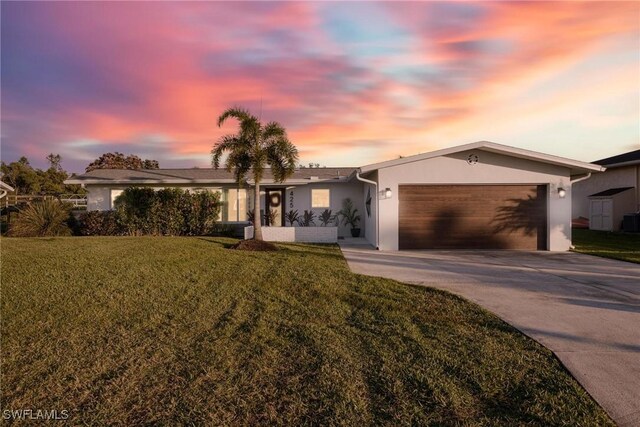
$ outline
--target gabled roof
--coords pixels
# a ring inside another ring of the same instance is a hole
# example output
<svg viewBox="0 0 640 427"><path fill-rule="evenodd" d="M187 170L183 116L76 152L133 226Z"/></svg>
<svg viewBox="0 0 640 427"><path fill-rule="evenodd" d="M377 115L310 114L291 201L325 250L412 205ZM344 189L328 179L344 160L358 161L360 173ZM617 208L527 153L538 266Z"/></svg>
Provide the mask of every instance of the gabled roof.
<svg viewBox="0 0 640 427"><path fill-rule="evenodd" d="M415 155L393 160L368 165L361 168L359 172L364 173L384 168L453 154L460 152L477 149L511 156L570 168L570 174L573 175L604 171L603 167L589 163L514 147L508 146L487 141L481 141L472 143L430 152Z"/></svg>
<svg viewBox="0 0 640 427"><path fill-rule="evenodd" d="M593 194L587 197L601 197L612 196L623 192L635 188L633 187L622 187L620 188L613 188L600 192Z"/></svg>
<svg viewBox="0 0 640 427"><path fill-rule="evenodd" d="M612 168L633 165L640 164L640 149L636 150L614 156L599 160L593 162L593 163L604 166L608 168Z"/></svg>
<svg viewBox="0 0 640 427"><path fill-rule="evenodd" d="M73 176L66 180L65 184L102 184L106 185L121 184L231 184L236 182L233 173L228 172L224 169L202 168L192 168L189 169L97 169L81 175ZM317 181L336 180L347 180L357 168L334 168L324 167L322 168L305 168L297 169L287 183L297 183L304 184ZM264 184L273 183L273 178L270 170L266 168L263 181Z"/></svg>

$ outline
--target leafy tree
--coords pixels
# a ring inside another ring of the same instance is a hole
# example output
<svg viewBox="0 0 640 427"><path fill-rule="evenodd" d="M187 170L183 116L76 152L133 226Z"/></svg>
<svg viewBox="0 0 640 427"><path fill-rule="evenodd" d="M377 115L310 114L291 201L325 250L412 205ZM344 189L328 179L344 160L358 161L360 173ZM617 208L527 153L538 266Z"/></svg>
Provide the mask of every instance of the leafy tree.
<svg viewBox="0 0 640 427"><path fill-rule="evenodd" d="M228 153L225 166L228 171L233 171L239 184L250 172L254 181L254 205L255 217L259 218L260 206L260 185L266 168L270 166L273 177L276 182L282 182L293 174L298 158L298 152L295 146L288 140L285 128L276 122L270 122L265 125L261 123L259 118L251 114L245 109L234 107L226 110L218 117L218 124L220 128L228 118L238 119L240 127L237 133L222 136L212 149L212 163L215 168L219 167L223 154ZM254 224L254 239L263 240L262 231L260 221L256 220Z"/></svg>
<svg viewBox="0 0 640 427"><path fill-rule="evenodd" d="M159 169L159 162L155 160L145 159L142 163L142 168L145 169Z"/></svg>
<svg viewBox="0 0 640 427"><path fill-rule="evenodd" d="M60 155L51 153L46 158L49 163L50 167L49 168L51 169L60 170L62 169L61 165L61 161L62 159Z"/></svg>
<svg viewBox="0 0 640 427"><path fill-rule="evenodd" d="M47 170L34 169L30 164L27 158L23 156L18 161L7 164L2 162L0 166L4 181L16 189L17 194L32 195L60 195L64 193L73 194L83 194L87 192L78 185L65 185L64 182L69 176L67 172L62 168L61 163L62 159L60 155L50 153L47 157L50 166Z"/></svg>
<svg viewBox="0 0 640 427"><path fill-rule="evenodd" d="M118 152L112 153L105 153L88 165L85 171L88 172L98 169L159 169L159 161L147 159L143 160L139 157L133 154L126 156L122 153Z"/></svg>
<svg viewBox="0 0 640 427"><path fill-rule="evenodd" d="M58 166L57 168L53 166L44 171L42 170L35 170L40 180L40 193L48 195L59 195L67 192L64 182L68 177L67 172L63 170Z"/></svg>
<svg viewBox="0 0 640 427"><path fill-rule="evenodd" d="M14 188L18 194L39 194L41 189L40 182L41 180L36 170L33 169L27 158L23 156L18 161L7 164L3 161L0 165L3 180Z"/></svg>

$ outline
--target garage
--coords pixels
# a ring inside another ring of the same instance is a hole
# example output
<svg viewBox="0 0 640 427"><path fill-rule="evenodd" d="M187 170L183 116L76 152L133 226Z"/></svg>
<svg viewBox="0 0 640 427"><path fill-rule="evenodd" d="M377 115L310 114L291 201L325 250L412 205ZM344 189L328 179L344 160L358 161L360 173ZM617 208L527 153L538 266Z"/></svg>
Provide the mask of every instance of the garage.
<svg viewBox="0 0 640 427"><path fill-rule="evenodd" d="M547 250L547 185L403 185L398 187L399 215L399 249L500 249Z"/></svg>

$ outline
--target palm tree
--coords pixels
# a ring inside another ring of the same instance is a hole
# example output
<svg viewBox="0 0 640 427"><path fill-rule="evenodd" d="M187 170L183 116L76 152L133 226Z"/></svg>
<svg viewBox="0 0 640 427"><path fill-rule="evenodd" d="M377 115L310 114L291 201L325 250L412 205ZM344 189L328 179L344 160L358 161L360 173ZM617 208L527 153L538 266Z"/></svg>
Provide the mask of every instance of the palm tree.
<svg viewBox="0 0 640 427"><path fill-rule="evenodd" d="M253 176L255 188L254 203L254 239L263 240L260 217L260 185L266 168L270 167L275 182L283 182L293 174L298 160L298 152L295 146L288 139L284 128L278 122L269 122L264 126L259 119L244 108L232 107L223 112L218 119L218 128L229 118L236 118L239 122L240 128L237 133L222 136L214 146L212 150L212 164L217 169L220 165L221 158L224 153L228 153L225 166L227 171L234 172L236 180L239 184L250 172Z"/></svg>

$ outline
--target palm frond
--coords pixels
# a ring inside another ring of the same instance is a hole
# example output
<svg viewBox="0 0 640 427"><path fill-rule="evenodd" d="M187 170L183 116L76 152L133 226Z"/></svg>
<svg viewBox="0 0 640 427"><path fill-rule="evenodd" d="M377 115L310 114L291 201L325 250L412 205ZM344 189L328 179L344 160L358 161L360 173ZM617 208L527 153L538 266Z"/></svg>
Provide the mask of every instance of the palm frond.
<svg viewBox="0 0 640 427"><path fill-rule="evenodd" d="M287 138L286 131L279 123L273 121L268 123L264 127L263 133L263 137L264 141L268 143L269 140L274 139Z"/></svg>
<svg viewBox="0 0 640 427"><path fill-rule="evenodd" d="M212 157L212 164L215 169L218 169L220 165L220 161L225 152L231 152L238 148L242 143L236 135L223 135L215 144L211 151Z"/></svg>
<svg viewBox="0 0 640 427"><path fill-rule="evenodd" d="M239 122L248 121L252 118L257 120L248 110L240 107L231 107L224 111L219 117L217 124L220 128L228 118L236 118Z"/></svg>
<svg viewBox="0 0 640 427"><path fill-rule="evenodd" d="M269 144L266 146L267 162L271 167L274 179L277 182L283 182L295 172L295 168L298 161L298 152L295 146L284 136L270 138L267 142Z"/></svg>

